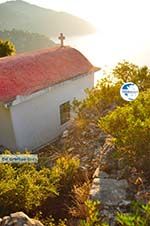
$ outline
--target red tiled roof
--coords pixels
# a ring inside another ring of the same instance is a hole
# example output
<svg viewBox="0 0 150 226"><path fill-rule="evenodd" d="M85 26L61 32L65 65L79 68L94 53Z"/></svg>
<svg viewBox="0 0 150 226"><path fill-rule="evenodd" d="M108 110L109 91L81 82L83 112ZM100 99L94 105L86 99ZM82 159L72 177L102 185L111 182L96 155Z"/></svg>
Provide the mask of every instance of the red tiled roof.
<svg viewBox="0 0 150 226"><path fill-rule="evenodd" d="M54 48L41 50L36 52L17 55L18 56L5 57L0 59L0 101L6 103L11 101L15 99L17 95L29 95L37 91L45 88L60 82L70 79L76 76L81 75L88 72L97 70L80 52L73 48L69 47L56 47Z"/></svg>

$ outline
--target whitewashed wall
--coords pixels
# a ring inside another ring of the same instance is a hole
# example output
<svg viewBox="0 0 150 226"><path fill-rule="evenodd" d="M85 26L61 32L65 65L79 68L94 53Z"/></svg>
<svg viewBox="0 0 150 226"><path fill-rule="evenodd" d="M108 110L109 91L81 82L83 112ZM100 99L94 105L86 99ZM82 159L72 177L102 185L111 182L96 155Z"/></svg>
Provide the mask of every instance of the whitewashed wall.
<svg viewBox="0 0 150 226"><path fill-rule="evenodd" d="M81 99L85 97L84 89L88 88L92 88L94 84L94 74L92 73L88 75L69 80L54 86L44 91L46 92L40 95L36 95L31 98L27 98L22 102L15 105L11 107L12 118L13 122L13 126L15 133L17 146L18 150L23 150L26 148L31 150L43 145L57 137L64 129L65 125L61 126L60 123L60 119L59 106L63 103L68 101L72 101L74 98Z"/></svg>
<svg viewBox="0 0 150 226"><path fill-rule="evenodd" d="M5 147L9 147L11 149L15 149L16 147L15 135L13 129L11 117L10 110L4 107L5 106L0 106L0 145L1 145Z"/></svg>

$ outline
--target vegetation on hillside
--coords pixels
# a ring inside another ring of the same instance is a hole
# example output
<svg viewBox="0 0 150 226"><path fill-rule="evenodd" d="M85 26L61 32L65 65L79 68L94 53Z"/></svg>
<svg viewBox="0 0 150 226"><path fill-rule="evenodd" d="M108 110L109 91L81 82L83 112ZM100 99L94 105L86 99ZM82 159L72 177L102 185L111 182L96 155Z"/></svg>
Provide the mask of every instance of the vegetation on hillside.
<svg viewBox="0 0 150 226"><path fill-rule="evenodd" d="M74 158L70 156L66 155L67 156L62 156L56 160L55 165L51 168L43 166L39 168L37 164L0 164L0 217L17 211L23 211L31 216L36 217L36 216L45 218L49 217L53 213L55 217L55 213L60 210L56 208L58 204L63 207L63 200L69 193L73 187L74 179L77 174L79 166L79 159Z"/></svg>
<svg viewBox="0 0 150 226"><path fill-rule="evenodd" d="M150 70L147 66L141 67L125 61L123 61L117 65L107 77L101 80L97 85L97 87L86 91L88 97L82 102L76 100L74 103L74 108L78 114L78 120L82 121L86 120L87 123L93 122L99 125L100 129L112 136L112 142L114 142L116 149L115 158L122 159L127 167L126 169L127 179L131 176L132 168L139 175L139 179L143 189L149 188L150 170L149 164L150 160ZM149 203L144 206L138 205L134 209L130 210L132 213L124 214L120 213L117 218L118 224L116 225L129 226L141 225L148 226L150 221L150 212ZM131 81L138 85L140 93L137 99L132 102L127 102L120 98L120 88L123 83ZM145 196L149 202L149 193L145 191Z"/></svg>
<svg viewBox="0 0 150 226"><path fill-rule="evenodd" d="M0 38L2 38L4 40L9 40L14 43L14 44L16 48L16 52L19 53L31 51L37 50L39 49L52 47L56 44L47 37L43 35L37 33L33 33L27 32L21 30L17 30L13 29L14 30L8 31L9 30L0 31Z"/></svg>
<svg viewBox="0 0 150 226"><path fill-rule="evenodd" d="M117 107L113 112L104 117L100 119L99 123L101 128L106 132L114 137L114 141L117 149L118 155L123 158L126 164L133 166L137 169L144 173L144 175L150 178L150 165L149 167L150 159L150 89L146 91L141 92L139 98L132 103L132 102L121 107Z"/></svg>
<svg viewBox="0 0 150 226"><path fill-rule="evenodd" d="M89 121L94 121L99 124L100 128L105 132L111 135L114 139L114 141L121 156L123 156L124 160L130 163L143 171L148 175L150 175L150 170L148 162L150 161L150 95L150 69L146 66L142 67L138 67L138 66L125 61L120 63L113 69L112 73L98 83L97 87L87 91L87 97L83 102L75 101L74 109L78 112L78 116L80 119L85 118ZM119 92L121 85L127 81L132 81L138 85L140 92L139 96L135 101L131 102L127 102L121 99Z"/></svg>
<svg viewBox="0 0 150 226"><path fill-rule="evenodd" d="M138 66L133 64L126 61L125 61L118 63L116 67L108 74L106 74L106 77L100 80L96 87L90 90L86 90L87 96L86 100L81 101L75 100L74 103L74 109L78 113L78 117L81 118L85 118L88 120L95 120L95 123L102 115L106 115L109 112L113 110L118 106L122 106L128 104L128 103L121 98L120 93L120 89L121 85L125 82L131 81L138 85L140 92L147 90L150 86L150 69L146 66L142 67L138 67ZM94 119L93 118L89 116L93 116L94 114Z"/></svg>

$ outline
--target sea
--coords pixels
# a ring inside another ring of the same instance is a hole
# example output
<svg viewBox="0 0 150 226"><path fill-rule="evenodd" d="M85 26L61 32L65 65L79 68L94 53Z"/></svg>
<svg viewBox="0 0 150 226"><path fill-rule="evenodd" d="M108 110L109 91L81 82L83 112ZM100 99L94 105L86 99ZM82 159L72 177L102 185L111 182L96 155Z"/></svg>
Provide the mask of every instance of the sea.
<svg viewBox="0 0 150 226"><path fill-rule="evenodd" d="M101 68L101 69L98 73L97 71L95 78L95 82L100 79L103 75L103 72L111 70L119 62L126 60L132 63L136 64L140 66L144 66L145 65L150 66L150 47L149 40L145 41L143 41L140 39L136 39L132 37L125 38L121 37L116 37L112 35L105 35L100 32L95 32L97 33L82 36L68 37L66 37L65 41L65 45L68 45L77 49L85 55L90 61L93 65ZM51 39L57 43L59 43L58 37L52 37Z"/></svg>

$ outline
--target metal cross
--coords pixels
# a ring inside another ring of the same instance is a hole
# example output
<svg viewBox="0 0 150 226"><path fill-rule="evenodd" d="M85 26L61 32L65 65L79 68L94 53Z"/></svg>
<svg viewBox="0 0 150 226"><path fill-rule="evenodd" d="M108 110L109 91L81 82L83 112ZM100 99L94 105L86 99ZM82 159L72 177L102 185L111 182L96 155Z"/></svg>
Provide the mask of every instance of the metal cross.
<svg viewBox="0 0 150 226"><path fill-rule="evenodd" d="M57 38L60 39L61 43L61 47L65 46L64 45L65 35L64 37L63 33L60 33L60 36Z"/></svg>

